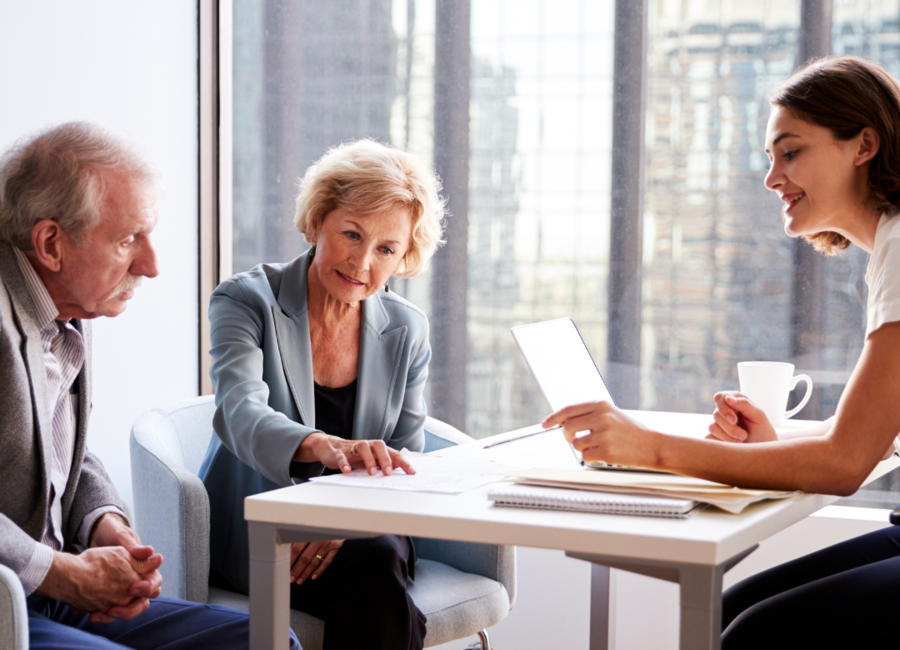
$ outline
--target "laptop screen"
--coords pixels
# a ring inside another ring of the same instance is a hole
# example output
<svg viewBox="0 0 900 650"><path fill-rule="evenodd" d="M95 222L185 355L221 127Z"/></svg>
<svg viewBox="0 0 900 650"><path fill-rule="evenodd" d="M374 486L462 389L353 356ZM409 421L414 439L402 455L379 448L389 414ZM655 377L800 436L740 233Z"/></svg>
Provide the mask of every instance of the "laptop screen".
<svg viewBox="0 0 900 650"><path fill-rule="evenodd" d="M511 328L512 333L541 389L554 412L571 405L592 401L603 401L614 402L585 344L572 319L564 318Z"/></svg>

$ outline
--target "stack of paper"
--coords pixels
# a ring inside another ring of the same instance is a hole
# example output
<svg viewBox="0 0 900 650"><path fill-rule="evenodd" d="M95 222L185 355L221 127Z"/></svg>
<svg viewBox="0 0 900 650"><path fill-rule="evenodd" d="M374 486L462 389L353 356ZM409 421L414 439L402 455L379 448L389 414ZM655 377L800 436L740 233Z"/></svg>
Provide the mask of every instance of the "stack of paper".
<svg viewBox="0 0 900 650"><path fill-rule="evenodd" d="M731 513L738 514L750 504L767 499L778 499L793 496L797 492L788 492L739 488L700 479L675 475L669 475L582 469L537 468L510 472L508 476L512 477L517 483L544 486L618 493L647 494L690 499L709 504Z"/></svg>

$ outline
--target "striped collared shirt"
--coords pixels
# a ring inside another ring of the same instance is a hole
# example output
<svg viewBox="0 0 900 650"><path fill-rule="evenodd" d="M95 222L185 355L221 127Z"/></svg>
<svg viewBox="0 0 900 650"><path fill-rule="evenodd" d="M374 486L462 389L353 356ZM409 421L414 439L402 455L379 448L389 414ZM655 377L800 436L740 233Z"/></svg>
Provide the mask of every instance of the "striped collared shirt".
<svg viewBox="0 0 900 650"><path fill-rule="evenodd" d="M52 416L52 446L50 462L50 501L45 529L40 543L35 542L35 551L30 562L19 577L28 595L40 585L52 564L54 550L62 550L64 546L62 511L62 500L72 467L77 425L78 394L70 392L84 364L85 346L81 333L68 321L56 320L59 313L49 293L24 253L17 248L12 247L35 309L40 332L47 383L47 404L43 405ZM79 541L87 548L91 528L99 516L110 511L122 514L118 508L105 507L94 511L86 517L78 533Z"/></svg>

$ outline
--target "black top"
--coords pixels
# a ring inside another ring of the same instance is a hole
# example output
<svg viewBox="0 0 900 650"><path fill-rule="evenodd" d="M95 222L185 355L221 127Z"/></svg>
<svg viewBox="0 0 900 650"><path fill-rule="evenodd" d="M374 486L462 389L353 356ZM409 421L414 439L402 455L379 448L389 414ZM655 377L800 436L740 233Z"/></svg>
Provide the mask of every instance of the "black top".
<svg viewBox="0 0 900 650"><path fill-rule="evenodd" d="M315 411L315 420L316 428L329 435L337 436L348 440L352 438L357 390L357 380L353 380L350 384L342 387L330 388L314 383Z"/></svg>

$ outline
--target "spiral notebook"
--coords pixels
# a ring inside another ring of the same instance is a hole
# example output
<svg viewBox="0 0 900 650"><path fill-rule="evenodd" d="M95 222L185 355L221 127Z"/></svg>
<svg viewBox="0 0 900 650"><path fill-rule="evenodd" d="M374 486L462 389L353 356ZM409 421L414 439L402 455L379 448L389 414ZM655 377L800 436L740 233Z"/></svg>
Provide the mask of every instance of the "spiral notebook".
<svg viewBox="0 0 900 650"><path fill-rule="evenodd" d="M612 514L616 514L676 518L687 518L703 505L696 501L685 499L599 492L525 485L514 485L493 490L488 496L495 506L528 508Z"/></svg>

